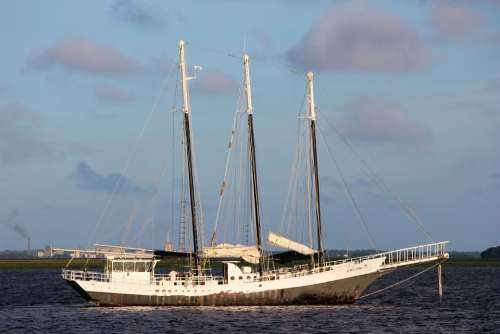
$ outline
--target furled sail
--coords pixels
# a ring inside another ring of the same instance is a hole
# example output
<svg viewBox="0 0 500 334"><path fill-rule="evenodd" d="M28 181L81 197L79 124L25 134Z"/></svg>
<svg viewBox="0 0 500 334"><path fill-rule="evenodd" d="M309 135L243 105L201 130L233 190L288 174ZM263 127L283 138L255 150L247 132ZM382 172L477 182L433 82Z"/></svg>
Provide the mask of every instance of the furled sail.
<svg viewBox="0 0 500 334"><path fill-rule="evenodd" d="M315 251L311 248L305 245L299 243L295 241L288 239L285 237L272 232L270 232L267 241L270 245L294 251L301 254L306 255L312 255Z"/></svg>
<svg viewBox="0 0 500 334"><path fill-rule="evenodd" d="M206 258L231 258L238 257L250 263L255 264L259 263L260 252L256 246L246 246L237 244L235 245L226 243L222 243L213 247L204 247L202 256Z"/></svg>

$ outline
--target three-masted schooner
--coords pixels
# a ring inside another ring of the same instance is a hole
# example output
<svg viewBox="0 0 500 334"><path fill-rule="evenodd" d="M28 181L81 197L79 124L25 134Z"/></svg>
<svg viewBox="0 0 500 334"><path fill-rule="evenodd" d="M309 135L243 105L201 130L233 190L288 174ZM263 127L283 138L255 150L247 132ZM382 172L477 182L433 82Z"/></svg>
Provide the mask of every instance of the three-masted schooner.
<svg viewBox="0 0 500 334"><path fill-rule="evenodd" d="M276 233L269 233L267 244L286 249L284 254L266 254L262 243L259 198L253 117L252 93L250 77L250 59L248 55L243 55L243 85L246 102L248 158L251 217L255 234L255 245L219 244L210 243L207 247L202 245L196 195L196 182L193 154L193 140L190 113L189 89L185 55L185 42L179 41L179 68L183 100L182 104L186 168L188 177L192 244L192 253L142 249L114 246L96 245L95 252L105 256L106 264L102 272L63 269L62 277L87 300L98 305L114 306L129 305L174 305L197 306L322 304L336 304L353 303L373 281L396 268L417 264L439 262L448 258L445 248L446 242L433 243L360 257L329 261L323 245L322 224L316 131L317 120L314 95L314 76L312 72L307 73L308 158L310 159L311 201L314 213L316 247L308 246ZM164 274L155 273L155 268L159 260L169 257L187 257L192 259L191 264L184 272L173 270ZM284 266L273 268L268 263L290 253L310 259L305 264ZM209 262L217 259L223 263L222 275L214 275Z"/></svg>

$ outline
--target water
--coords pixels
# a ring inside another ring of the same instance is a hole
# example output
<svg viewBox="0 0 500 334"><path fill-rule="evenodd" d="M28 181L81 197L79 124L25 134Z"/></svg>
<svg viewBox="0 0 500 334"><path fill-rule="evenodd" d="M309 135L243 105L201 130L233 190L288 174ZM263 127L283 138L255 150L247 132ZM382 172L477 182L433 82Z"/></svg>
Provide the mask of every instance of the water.
<svg viewBox="0 0 500 334"><path fill-rule="evenodd" d="M0 333L150 333L154 332L183 333L210 333L229 332L252 333L274 332L301 333L305 332L342 333L500 333L500 268L444 268L445 295L441 305L437 294L435 270L428 271L412 282L348 306L239 307L214 308L210 307L140 307L100 308L88 304L61 279L59 270L0 270ZM366 292L374 291L407 277L422 269L400 269L376 282Z"/></svg>

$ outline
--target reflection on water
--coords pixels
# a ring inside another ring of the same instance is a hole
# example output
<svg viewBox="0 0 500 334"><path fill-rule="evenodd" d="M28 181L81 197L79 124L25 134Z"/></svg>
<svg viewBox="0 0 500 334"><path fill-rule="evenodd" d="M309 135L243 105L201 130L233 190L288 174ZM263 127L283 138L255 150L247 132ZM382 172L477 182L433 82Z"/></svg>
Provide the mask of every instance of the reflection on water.
<svg viewBox="0 0 500 334"><path fill-rule="evenodd" d="M103 308L88 304L61 279L59 270L0 270L0 333L19 333L32 332L55 333L104 333L184 332L203 333L234 332L276 332L375 333L442 333L500 333L500 268L446 268L444 273L445 295L441 304L437 295L436 276L434 271L427 272L414 281L370 298L361 300L353 305L331 306L275 306L253 307L126 307ZM420 269L402 269L382 278L371 286L368 292L379 289L413 274Z"/></svg>

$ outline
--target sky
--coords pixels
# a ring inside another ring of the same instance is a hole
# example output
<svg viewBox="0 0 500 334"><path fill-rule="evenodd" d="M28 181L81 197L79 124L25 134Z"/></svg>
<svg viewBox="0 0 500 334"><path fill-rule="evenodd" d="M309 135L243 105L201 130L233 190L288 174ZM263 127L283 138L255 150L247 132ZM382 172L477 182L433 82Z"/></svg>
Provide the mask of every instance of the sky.
<svg viewBox="0 0 500 334"><path fill-rule="evenodd" d="M307 71L314 71L320 135L319 151L325 244L327 248L371 248L368 233L382 249L404 247L428 241L424 232L407 218L394 198L379 190L368 177L362 161L366 162L400 200L417 212L433 240L449 240L451 250L481 250L500 243L500 1L365 1L257 0L155 1L121 0L75 2L71 1L1 1L0 6L0 39L2 43L0 73L0 249L25 249L28 235L33 246L84 247L95 242L120 243L141 247L161 247L166 240L176 243L179 205L172 194L178 187L180 115L176 85L178 40L185 39L188 65L195 79L190 81L192 116L200 190L207 236L215 220L219 192L242 72L241 54L248 52L251 60L257 154L262 204L262 222L265 231L279 229L296 139L297 114L303 104ZM341 186L341 180L326 147L330 147L367 223L362 226ZM363 160L358 159L344 144L334 129L349 141ZM194 73L193 65L203 67Z"/></svg>

